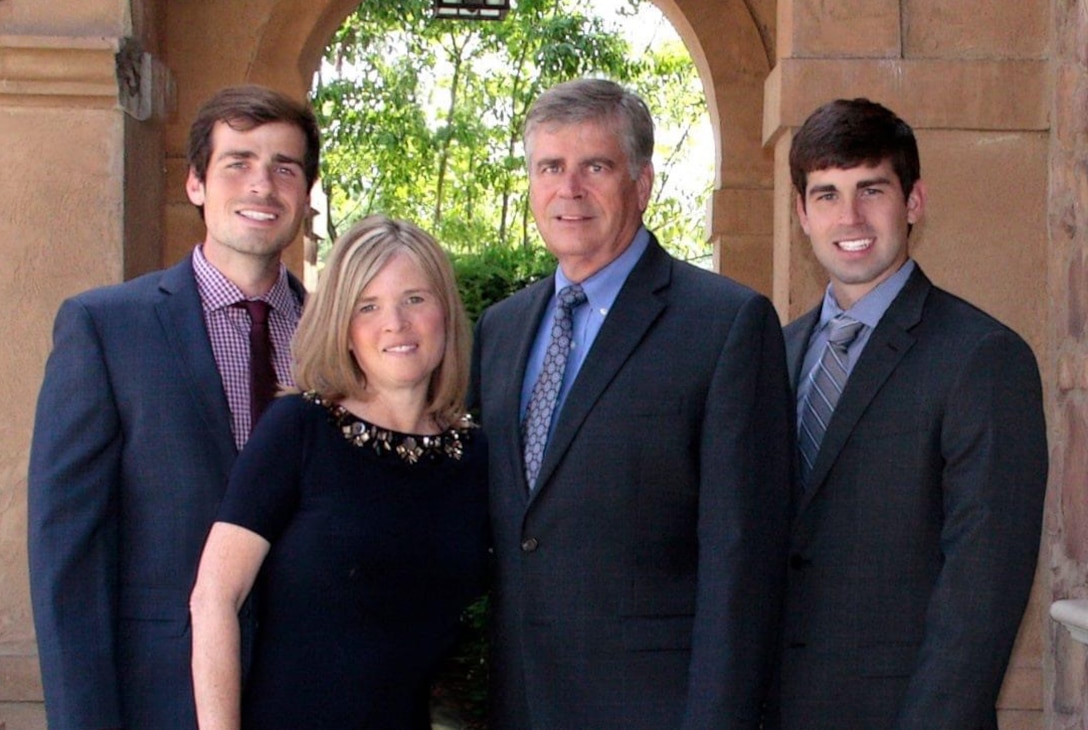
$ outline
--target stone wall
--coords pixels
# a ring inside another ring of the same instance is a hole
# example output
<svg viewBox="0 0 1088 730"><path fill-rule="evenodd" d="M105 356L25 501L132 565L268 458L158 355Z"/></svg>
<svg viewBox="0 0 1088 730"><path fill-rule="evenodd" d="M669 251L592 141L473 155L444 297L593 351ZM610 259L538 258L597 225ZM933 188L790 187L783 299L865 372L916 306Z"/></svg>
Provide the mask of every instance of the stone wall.
<svg viewBox="0 0 1088 730"><path fill-rule="evenodd" d="M1057 364L1047 379L1054 383L1049 400L1051 451L1051 491L1046 513L1046 533L1043 565L1051 599L1088 598L1088 0L1054 0L1052 131L1049 149L1050 184L1048 206L1050 308L1053 314L1048 336ZM1049 648L1044 663L1048 730L1088 729L1086 647L1073 641L1065 629L1052 622L1048 627Z"/></svg>

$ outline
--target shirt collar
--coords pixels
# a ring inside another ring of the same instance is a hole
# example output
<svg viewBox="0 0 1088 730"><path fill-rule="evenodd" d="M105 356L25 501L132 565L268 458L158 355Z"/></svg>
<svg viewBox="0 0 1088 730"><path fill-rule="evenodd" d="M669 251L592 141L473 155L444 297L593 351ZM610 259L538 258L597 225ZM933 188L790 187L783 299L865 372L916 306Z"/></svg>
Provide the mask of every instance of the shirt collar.
<svg viewBox="0 0 1088 730"><path fill-rule="evenodd" d="M591 309L598 312L603 316L607 315L627 278L648 246L650 238L649 233L644 227L640 227L630 245L615 259L581 283ZM557 267L555 278L555 293L573 284L563 273L561 267Z"/></svg>
<svg viewBox="0 0 1088 730"><path fill-rule="evenodd" d="M241 289L206 259L203 253L202 244L195 247L192 258L194 273L205 311L213 311L223 309L248 298ZM294 304L294 297L289 285L285 265L280 261L277 280L270 290L258 298L267 302L273 310L287 312Z"/></svg>
<svg viewBox="0 0 1088 730"><path fill-rule="evenodd" d="M820 317L819 328L825 327L830 320L839 315L844 313L852 319L859 321L870 328L875 328L892 302L898 295L916 267L913 259L909 259L891 276L882 282L856 302L847 310L843 310L834 298L830 283L825 291Z"/></svg>

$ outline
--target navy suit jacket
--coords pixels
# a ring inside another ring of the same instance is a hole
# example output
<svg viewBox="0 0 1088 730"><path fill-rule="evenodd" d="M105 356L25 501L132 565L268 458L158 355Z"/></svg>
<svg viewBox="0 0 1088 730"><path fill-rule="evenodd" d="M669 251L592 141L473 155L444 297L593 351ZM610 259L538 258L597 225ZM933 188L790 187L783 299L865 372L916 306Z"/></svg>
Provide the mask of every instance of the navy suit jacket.
<svg viewBox="0 0 1088 730"><path fill-rule="evenodd" d="M555 285L551 276L487 310L478 324L474 356L474 394L489 441L492 525L498 567L493 599L492 730L630 730L755 728L774 650L785 561L792 418L782 339L777 316L766 298L729 280L673 259L653 240L628 277L581 368L553 430L534 492L529 493L524 473L518 406L528 354Z"/></svg>
<svg viewBox="0 0 1088 730"><path fill-rule="evenodd" d="M189 595L202 548L236 455L227 401L207 333L190 257L176 266L118 285L90 291L64 301L56 318L53 345L38 402L29 469L29 544L31 591L48 720L51 730L67 730L123 727L127 730L175 730L195 727L190 670ZM292 287L301 299L302 287L292 279Z"/></svg>
<svg viewBox="0 0 1088 730"><path fill-rule="evenodd" d="M1036 564L1047 471L1047 450L1040 380L1034 356L1021 337L975 307L935 287L918 268L876 326L852 372L831 419L793 523L779 687L773 696L770 728L845 730L996 730L995 703L1031 587ZM792 383L797 384L807 343L819 317L819 307L789 325L785 332Z"/></svg>

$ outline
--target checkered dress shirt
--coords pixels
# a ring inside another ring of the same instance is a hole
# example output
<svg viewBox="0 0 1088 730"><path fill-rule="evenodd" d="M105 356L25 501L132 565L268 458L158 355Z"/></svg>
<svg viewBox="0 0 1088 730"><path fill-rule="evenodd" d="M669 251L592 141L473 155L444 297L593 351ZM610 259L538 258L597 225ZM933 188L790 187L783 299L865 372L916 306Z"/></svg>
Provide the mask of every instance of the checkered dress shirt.
<svg viewBox="0 0 1088 730"><path fill-rule="evenodd" d="M204 317L214 357L221 377L231 414L232 430L237 447L241 449L251 432L249 369L249 317L245 310L231 305L247 298L238 287L206 260L199 245L193 252L193 266L203 308ZM292 385L290 341L301 314L302 306L289 287L285 266L281 263L279 277L268 293L261 297L271 305L269 323L273 349L273 359L278 381L281 385Z"/></svg>

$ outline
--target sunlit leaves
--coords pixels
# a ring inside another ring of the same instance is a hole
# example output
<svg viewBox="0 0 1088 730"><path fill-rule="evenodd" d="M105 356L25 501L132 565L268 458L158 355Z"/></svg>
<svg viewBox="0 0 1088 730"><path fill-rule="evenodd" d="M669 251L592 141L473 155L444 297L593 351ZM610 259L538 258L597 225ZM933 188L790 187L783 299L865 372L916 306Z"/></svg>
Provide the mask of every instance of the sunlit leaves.
<svg viewBox="0 0 1088 730"><path fill-rule="evenodd" d="M372 211L413 219L432 231L453 251L480 251L494 247L537 248L541 245L527 209L527 185L520 141L522 122L529 105L544 89L560 81L584 75L606 76L636 88L646 99L659 125L657 192L647 219L666 245L681 253L702 248L706 191L693 195L668 184L690 145L692 127L705 117L705 101L689 56L682 45L654 44L649 53L631 48L612 22L600 17L594 0L518 0L503 22L438 21L431 17L431 0L367 0L343 23L326 50L325 60L311 93L323 130L322 182L330 201L330 220L334 233ZM647 0L627 0L623 12L634 13Z"/></svg>

